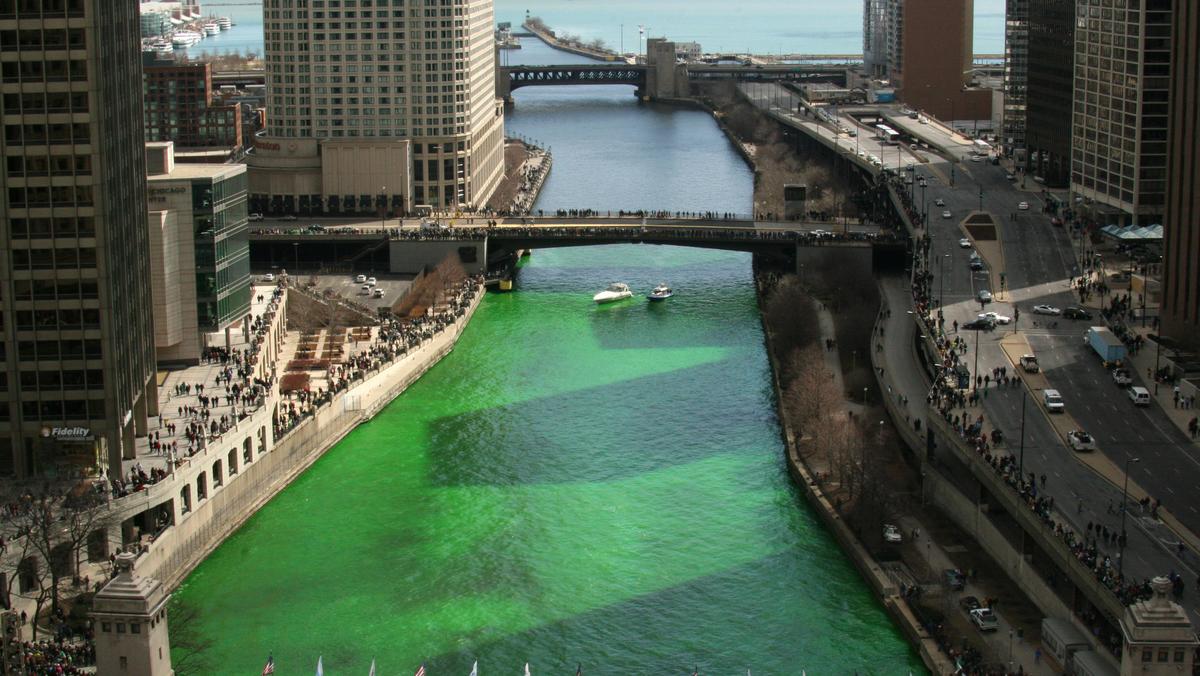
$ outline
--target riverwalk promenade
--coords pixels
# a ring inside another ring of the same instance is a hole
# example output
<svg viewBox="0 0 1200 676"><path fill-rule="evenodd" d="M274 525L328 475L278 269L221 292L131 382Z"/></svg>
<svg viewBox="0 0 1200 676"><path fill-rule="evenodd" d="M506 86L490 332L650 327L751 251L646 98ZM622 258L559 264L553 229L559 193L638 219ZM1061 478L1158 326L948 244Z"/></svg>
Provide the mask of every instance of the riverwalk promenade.
<svg viewBox="0 0 1200 676"><path fill-rule="evenodd" d="M322 331L322 340L333 334L342 347L335 358L311 373L311 386L293 391L284 386L285 376L308 366L294 359L303 342L299 331L287 328L288 284L254 286L252 312L241 328L229 331L226 344L210 350L202 364L160 374L160 416L151 419L146 435L138 439L136 455L124 458L122 475L96 479L95 490L110 496L100 527L107 532L105 553L90 550L78 578L98 584L110 574L110 556L120 550L138 553L138 575L160 579L169 589L177 585L208 553L357 425L368 420L452 350L483 297L482 278L469 278L448 293L444 301L420 319L377 326ZM34 615L34 598L14 592L13 608Z"/></svg>

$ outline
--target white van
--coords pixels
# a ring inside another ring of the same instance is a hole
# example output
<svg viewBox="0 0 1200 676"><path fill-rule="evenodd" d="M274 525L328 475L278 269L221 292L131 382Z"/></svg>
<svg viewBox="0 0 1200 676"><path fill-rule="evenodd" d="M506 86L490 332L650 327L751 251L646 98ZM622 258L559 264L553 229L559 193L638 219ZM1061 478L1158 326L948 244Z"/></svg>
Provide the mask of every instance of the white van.
<svg viewBox="0 0 1200 676"><path fill-rule="evenodd" d="M1065 404L1059 391L1052 389L1047 389L1043 391L1044 403L1047 410L1051 413L1060 413L1065 411Z"/></svg>
<svg viewBox="0 0 1200 676"><path fill-rule="evenodd" d="M1149 406L1151 401L1150 393L1145 387L1135 386L1128 389L1128 395L1131 401L1137 406Z"/></svg>

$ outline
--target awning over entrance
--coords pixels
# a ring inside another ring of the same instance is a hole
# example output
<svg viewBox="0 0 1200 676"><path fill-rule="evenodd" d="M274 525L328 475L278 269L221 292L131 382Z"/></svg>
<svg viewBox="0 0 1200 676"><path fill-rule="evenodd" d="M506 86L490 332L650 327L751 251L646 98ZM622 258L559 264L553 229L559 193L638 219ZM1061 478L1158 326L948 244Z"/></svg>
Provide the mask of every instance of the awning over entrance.
<svg viewBox="0 0 1200 676"><path fill-rule="evenodd" d="M1119 226L1111 225L1101 228L1100 232L1106 236L1126 243L1143 242L1160 242L1163 238L1163 226L1158 224L1147 226Z"/></svg>

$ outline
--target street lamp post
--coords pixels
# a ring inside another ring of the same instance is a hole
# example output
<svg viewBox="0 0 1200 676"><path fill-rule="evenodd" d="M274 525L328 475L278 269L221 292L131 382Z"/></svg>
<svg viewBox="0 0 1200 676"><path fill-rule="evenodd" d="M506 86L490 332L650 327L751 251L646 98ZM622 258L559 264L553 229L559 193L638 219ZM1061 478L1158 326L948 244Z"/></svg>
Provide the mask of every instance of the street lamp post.
<svg viewBox="0 0 1200 676"><path fill-rule="evenodd" d="M293 242L294 255L295 265L295 272L294 274L298 273L299 265L298 251L299 243L297 242Z"/></svg>
<svg viewBox="0 0 1200 676"><path fill-rule="evenodd" d="M1021 423L1020 430L1019 463L1019 473L1022 478L1024 477L1023 467L1025 432L1026 390L1022 388Z"/></svg>
<svg viewBox="0 0 1200 676"><path fill-rule="evenodd" d="M1158 394L1161 347L1163 336L1159 335L1156 341L1156 352L1155 369L1153 375L1154 379L1155 395Z"/></svg>
<svg viewBox="0 0 1200 676"><path fill-rule="evenodd" d="M867 403L867 399L868 389L869 388L865 387L863 389L863 403L864 407L865 407Z"/></svg>
<svg viewBox="0 0 1200 676"><path fill-rule="evenodd" d="M939 259L939 288L938 303L939 309L944 307L944 298L943 294L944 286L944 277L943 260L950 258L950 254L943 254Z"/></svg>
<svg viewBox="0 0 1200 676"><path fill-rule="evenodd" d="M972 384L973 390L977 392L979 379L978 374L979 344L979 335L982 331L978 329L975 330L976 339L975 343L974 366L972 374L975 378Z"/></svg>
<svg viewBox="0 0 1200 676"><path fill-rule="evenodd" d="M1126 524L1127 502L1127 491L1129 475L1129 465L1140 462L1140 458L1136 457L1129 457L1125 463L1125 473L1121 506L1121 537L1119 545L1118 572L1119 580L1123 585L1123 573L1124 551L1127 538Z"/></svg>

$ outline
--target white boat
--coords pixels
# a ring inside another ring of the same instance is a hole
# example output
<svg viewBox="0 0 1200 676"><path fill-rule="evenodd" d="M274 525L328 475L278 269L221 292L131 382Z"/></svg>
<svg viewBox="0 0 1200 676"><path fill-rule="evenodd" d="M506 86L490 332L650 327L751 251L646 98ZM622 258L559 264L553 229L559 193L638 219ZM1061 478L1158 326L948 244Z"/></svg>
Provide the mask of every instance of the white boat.
<svg viewBox="0 0 1200 676"><path fill-rule="evenodd" d="M633 295L627 284L616 282L609 285L607 289L594 295L593 299L596 303L601 304L609 303L629 298Z"/></svg>
<svg viewBox="0 0 1200 676"><path fill-rule="evenodd" d="M207 23L203 25L204 31L206 36L214 36L219 34L221 29L218 24L214 22L215 23Z"/></svg>
<svg viewBox="0 0 1200 676"><path fill-rule="evenodd" d="M217 20L217 24L221 30L229 30L232 26L232 20L228 17L219 17Z"/></svg>
<svg viewBox="0 0 1200 676"><path fill-rule="evenodd" d="M673 296L673 291L666 283L662 283L654 288L652 292L646 297L651 301L663 301Z"/></svg>
<svg viewBox="0 0 1200 676"><path fill-rule="evenodd" d="M172 45L175 49L183 49L192 46L198 42L201 38L200 34L189 31L178 31L173 34L171 39Z"/></svg>

